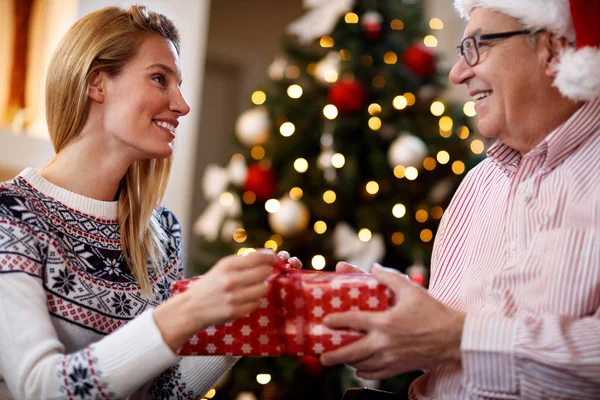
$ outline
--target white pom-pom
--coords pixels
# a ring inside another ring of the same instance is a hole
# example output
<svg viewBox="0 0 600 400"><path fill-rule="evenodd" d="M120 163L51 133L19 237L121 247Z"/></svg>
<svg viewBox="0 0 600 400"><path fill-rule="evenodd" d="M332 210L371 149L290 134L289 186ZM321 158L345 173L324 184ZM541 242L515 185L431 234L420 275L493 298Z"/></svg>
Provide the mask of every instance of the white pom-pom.
<svg viewBox="0 0 600 400"><path fill-rule="evenodd" d="M558 69L558 73L555 79L554 84L564 95L574 100L581 101L586 101L595 99L600 97L600 48L585 47L578 50L572 49L568 49L561 53Z"/></svg>

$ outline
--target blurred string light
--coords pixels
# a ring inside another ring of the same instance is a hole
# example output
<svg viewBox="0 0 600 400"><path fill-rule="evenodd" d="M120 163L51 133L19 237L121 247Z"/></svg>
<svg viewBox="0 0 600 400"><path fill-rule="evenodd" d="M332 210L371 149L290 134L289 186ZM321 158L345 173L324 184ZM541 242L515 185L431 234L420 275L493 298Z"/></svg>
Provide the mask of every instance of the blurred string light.
<svg viewBox="0 0 600 400"><path fill-rule="evenodd" d="M279 234L273 234L270 238L270 240L272 240L279 246L281 246L283 243L283 237Z"/></svg>
<svg viewBox="0 0 600 400"><path fill-rule="evenodd" d="M331 162L332 166L339 169L340 168L342 168L345 164L345 158L343 154L340 153L336 153L332 155Z"/></svg>
<svg viewBox="0 0 600 400"><path fill-rule="evenodd" d="M278 211L280 207L280 202L276 199L270 199L265 202L265 210L270 213L274 213Z"/></svg>
<svg viewBox="0 0 600 400"><path fill-rule="evenodd" d="M264 158L265 154L265 150L262 146L258 145L253 147L252 148L250 152L251 157L256 160L260 160Z"/></svg>
<svg viewBox="0 0 600 400"><path fill-rule="evenodd" d="M422 209L421 209L417 211L415 215L415 218L418 222L423 223L427 221L429 217L429 216L426 210Z"/></svg>
<svg viewBox="0 0 600 400"><path fill-rule="evenodd" d="M406 208L403 204L399 203L398 202L392 209L392 213L394 217L399 219L405 216L406 212Z"/></svg>
<svg viewBox="0 0 600 400"><path fill-rule="evenodd" d="M322 36L319 43L321 47L326 48L330 48L334 46L334 41L332 37L328 36Z"/></svg>
<svg viewBox="0 0 600 400"><path fill-rule="evenodd" d="M264 248L268 248L274 250L272 251L277 251L278 245L274 240L267 240L264 245Z"/></svg>
<svg viewBox="0 0 600 400"><path fill-rule="evenodd" d="M426 170L431 171L435 169L436 165L437 164L435 159L432 157L428 157L423 160L423 166Z"/></svg>
<svg viewBox="0 0 600 400"><path fill-rule="evenodd" d="M398 19L394 19L390 22L390 26L392 30L403 30L404 28L404 22Z"/></svg>
<svg viewBox="0 0 600 400"><path fill-rule="evenodd" d="M257 382L262 385L265 385L271 381L271 375L269 374L258 374L256 377Z"/></svg>
<svg viewBox="0 0 600 400"><path fill-rule="evenodd" d="M395 177L399 179L401 179L405 177L405 172L406 168L405 167L401 165L398 165L394 168L393 172Z"/></svg>
<svg viewBox="0 0 600 400"><path fill-rule="evenodd" d="M430 109L431 113L435 116L440 116L444 113L445 109L445 105L440 101L435 101L431 104Z"/></svg>
<svg viewBox="0 0 600 400"><path fill-rule="evenodd" d="M293 84L288 87L287 92L287 93L290 98L297 99L301 97L303 93L302 87L296 84Z"/></svg>
<svg viewBox="0 0 600 400"><path fill-rule="evenodd" d="M327 119L331 120L335 119L338 115L338 111L336 107L332 104L328 104L324 107L323 112L324 115Z"/></svg>
<svg viewBox="0 0 600 400"><path fill-rule="evenodd" d="M327 190L323 195L323 199L325 203L330 204L334 203L336 199L336 193L332 190Z"/></svg>
<svg viewBox="0 0 600 400"><path fill-rule="evenodd" d="M442 217L443 213L443 209L439 206L435 206L431 209L430 213L431 217L435 219L439 219Z"/></svg>
<svg viewBox="0 0 600 400"><path fill-rule="evenodd" d="M349 50L343 49L339 51L339 56L341 61L347 61L351 60L352 56L351 52Z"/></svg>
<svg viewBox="0 0 600 400"><path fill-rule="evenodd" d="M306 159L302 158L299 158L294 161L294 168L297 172L302 173L306 172L308 168L308 163Z"/></svg>
<svg viewBox="0 0 600 400"><path fill-rule="evenodd" d="M393 107L397 110L403 110L408 105L408 101L405 96L401 95L399 95L394 98L392 102Z"/></svg>
<svg viewBox="0 0 600 400"><path fill-rule="evenodd" d="M418 170L414 167L410 166L405 169L405 175L406 179L411 180L415 180L418 176Z"/></svg>
<svg viewBox="0 0 600 400"><path fill-rule="evenodd" d="M469 101L464 104L463 109L464 114L469 117L474 117L476 114L475 107L474 109L475 104L473 101Z"/></svg>
<svg viewBox="0 0 600 400"><path fill-rule="evenodd" d="M369 67L371 66L373 62L373 58L371 56L367 55L362 55L360 59L360 61L361 65L365 67Z"/></svg>
<svg viewBox="0 0 600 400"><path fill-rule="evenodd" d="M429 23L430 28L434 30L439 30L443 29L444 25L442 20L438 18L432 18Z"/></svg>
<svg viewBox="0 0 600 400"><path fill-rule="evenodd" d="M216 390L213 388L212 388L203 396L208 399L209 399L213 398L216 394Z"/></svg>
<svg viewBox="0 0 600 400"><path fill-rule="evenodd" d="M314 231L318 234L322 234L326 232L327 228L327 224L323 221L319 220L320 221L316 221L314 225Z"/></svg>
<svg viewBox="0 0 600 400"><path fill-rule="evenodd" d="M471 150L474 154L481 154L484 150L484 145L482 141L478 139L476 139L472 141L470 146Z"/></svg>
<svg viewBox="0 0 600 400"><path fill-rule="evenodd" d="M359 18L358 15L352 12L348 12L345 16L344 19L346 23L351 24L355 24L359 22Z"/></svg>
<svg viewBox="0 0 600 400"><path fill-rule="evenodd" d="M370 181L366 184L365 188L368 194L375 195L379 190L379 184L375 181Z"/></svg>
<svg viewBox="0 0 600 400"><path fill-rule="evenodd" d="M219 200L220 204L225 207L229 207L233 204L234 200L233 194L229 192L225 192L220 195Z"/></svg>
<svg viewBox="0 0 600 400"><path fill-rule="evenodd" d="M321 270L325 267L326 263L326 262L325 258L321 255L315 255L311 260L311 266L316 270Z"/></svg>
<svg viewBox="0 0 600 400"><path fill-rule="evenodd" d="M420 233L420 239L424 242L426 243L430 242L433 238L433 232L429 229L423 229Z"/></svg>
<svg viewBox="0 0 600 400"><path fill-rule="evenodd" d="M368 113L373 116L378 115L380 112L381 114L382 109L380 105L376 103L373 103L368 106Z"/></svg>
<svg viewBox="0 0 600 400"><path fill-rule="evenodd" d="M436 37L432 35L426 35L423 41L426 47L432 48L437 47L438 43L438 41Z"/></svg>
<svg viewBox="0 0 600 400"><path fill-rule="evenodd" d="M369 229L363 228L358 232L358 237L362 242L366 242L365 243L370 241L372 237L372 233Z"/></svg>
<svg viewBox="0 0 600 400"><path fill-rule="evenodd" d="M236 228L233 233L232 237L235 242L239 243L243 243L247 238L247 232L242 228Z"/></svg>
<svg viewBox="0 0 600 400"><path fill-rule="evenodd" d="M393 244L397 245L401 245L404 242L405 238L404 234L400 232L394 232L391 239Z"/></svg>
<svg viewBox="0 0 600 400"><path fill-rule="evenodd" d="M397 54L392 51L389 51L385 53L383 57L384 63L391 65L397 63L398 58Z"/></svg>
<svg viewBox="0 0 600 400"><path fill-rule="evenodd" d="M280 127L280 132L282 136L287 137L292 136L295 131L295 125L291 122L284 122Z"/></svg>
<svg viewBox="0 0 600 400"><path fill-rule="evenodd" d="M368 122L368 125L371 130L376 131L380 129L382 125L381 119L378 117L374 117L376 116L372 117L371 117Z"/></svg>
<svg viewBox="0 0 600 400"><path fill-rule="evenodd" d="M437 161L441 164L446 164L449 162L450 158L450 156L448 152L444 150L440 151L439 151L436 156Z"/></svg>
<svg viewBox="0 0 600 400"><path fill-rule="evenodd" d="M300 70L297 66L293 65L289 65L291 66L286 67L285 72L286 77L289 79L294 79L298 78L300 74Z"/></svg>
<svg viewBox="0 0 600 400"><path fill-rule="evenodd" d="M404 93L403 95L407 101L407 105L410 106L414 105L416 101L416 97L410 92L406 92L408 93Z"/></svg>
<svg viewBox="0 0 600 400"><path fill-rule="evenodd" d="M244 203L249 205L253 204L256 200L256 195L254 192L250 191L245 191L242 197L242 199Z"/></svg>
<svg viewBox="0 0 600 400"><path fill-rule="evenodd" d="M249 248L243 247L239 249L237 253L240 256L244 256L257 251L253 248Z"/></svg>
<svg viewBox="0 0 600 400"><path fill-rule="evenodd" d="M466 168L464 163L462 161L458 160L456 161L454 161L452 165L452 170L456 175L460 175L464 173Z"/></svg>
<svg viewBox="0 0 600 400"><path fill-rule="evenodd" d="M470 133L469 128L465 126L461 126L457 131L457 135L459 138L464 140L464 139L468 138Z"/></svg>
<svg viewBox="0 0 600 400"><path fill-rule="evenodd" d="M303 191L302 189L298 187L295 187L291 189L289 193L291 199L292 198L294 200L299 200L301 199L303 195Z"/></svg>
<svg viewBox="0 0 600 400"><path fill-rule="evenodd" d="M259 90L258 90L252 93L251 100L255 105L262 105L266 100L266 95L263 91Z"/></svg>
<svg viewBox="0 0 600 400"><path fill-rule="evenodd" d="M373 77L372 84L375 88L382 88L384 87L386 82L384 77L380 75L377 75Z"/></svg>

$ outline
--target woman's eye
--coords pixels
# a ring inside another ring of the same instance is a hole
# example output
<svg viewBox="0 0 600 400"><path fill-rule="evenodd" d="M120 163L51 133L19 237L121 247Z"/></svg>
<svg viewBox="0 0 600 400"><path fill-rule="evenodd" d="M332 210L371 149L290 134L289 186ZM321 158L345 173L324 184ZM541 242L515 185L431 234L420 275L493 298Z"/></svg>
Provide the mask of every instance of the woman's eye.
<svg viewBox="0 0 600 400"><path fill-rule="evenodd" d="M153 80L162 85L165 81L165 77L162 75L156 75L152 77Z"/></svg>

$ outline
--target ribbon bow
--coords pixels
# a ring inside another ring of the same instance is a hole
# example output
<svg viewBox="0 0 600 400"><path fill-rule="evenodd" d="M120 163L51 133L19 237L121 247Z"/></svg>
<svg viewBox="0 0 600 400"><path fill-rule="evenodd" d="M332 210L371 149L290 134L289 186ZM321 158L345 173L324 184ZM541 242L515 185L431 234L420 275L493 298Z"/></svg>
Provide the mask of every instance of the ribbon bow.
<svg viewBox="0 0 600 400"><path fill-rule="evenodd" d="M310 43L314 40L323 36L331 33L340 17L351 10L356 0L304 0L304 7L311 9L309 11L288 26L287 31L292 34L297 35L300 43L305 45Z"/></svg>
<svg viewBox="0 0 600 400"><path fill-rule="evenodd" d="M194 224L194 233L205 238L210 241L216 240L222 227L223 223L226 218L237 218L241 213L241 200L237 194L231 193L233 200L221 199L221 195L225 193L230 184L241 186L245 181L247 173L247 169L244 158L239 156L234 156L225 169L214 164L208 165L205 170L203 178L202 186L205 199L210 202L204 211Z"/></svg>
<svg viewBox="0 0 600 400"><path fill-rule="evenodd" d="M380 262L385 254L385 246L382 234L374 234L368 242L361 241L358 236L347 223L342 222L337 224L333 234L334 248L334 253L337 258L344 259L349 263L357 266L365 271L369 272L374 262Z"/></svg>

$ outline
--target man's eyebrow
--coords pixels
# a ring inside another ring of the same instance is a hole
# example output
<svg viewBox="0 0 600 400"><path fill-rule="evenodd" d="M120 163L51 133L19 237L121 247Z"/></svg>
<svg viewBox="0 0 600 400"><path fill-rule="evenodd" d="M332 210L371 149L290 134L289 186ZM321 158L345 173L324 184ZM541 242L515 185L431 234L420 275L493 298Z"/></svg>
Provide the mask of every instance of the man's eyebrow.
<svg viewBox="0 0 600 400"><path fill-rule="evenodd" d="M161 63L155 63L146 68L149 69L157 67L165 71L166 73L175 75L179 77L179 73L173 70L173 69L166 65ZM181 86L182 82L181 78L179 81L179 86Z"/></svg>
<svg viewBox="0 0 600 400"><path fill-rule="evenodd" d="M477 29L470 33L469 35L465 36L466 37L478 36L482 33L482 29L481 28L477 28Z"/></svg>

